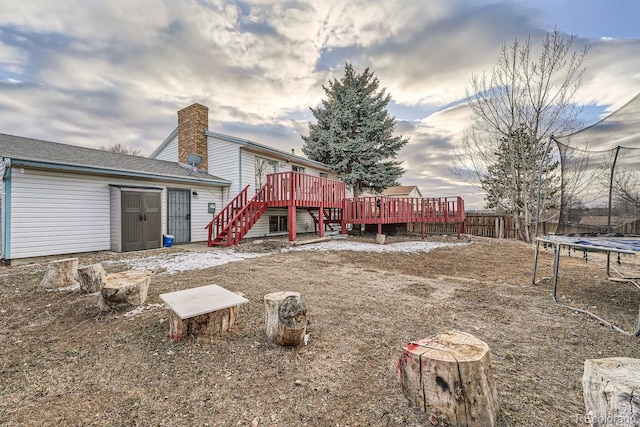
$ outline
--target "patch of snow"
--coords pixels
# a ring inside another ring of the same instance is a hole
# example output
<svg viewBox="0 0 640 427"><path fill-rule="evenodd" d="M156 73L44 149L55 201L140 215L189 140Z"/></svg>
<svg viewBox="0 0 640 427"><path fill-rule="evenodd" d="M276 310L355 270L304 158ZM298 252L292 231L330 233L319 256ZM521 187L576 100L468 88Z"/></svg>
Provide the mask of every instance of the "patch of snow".
<svg viewBox="0 0 640 427"><path fill-rule="evenodd" d="M129 268L137 270L149 270L161 273L174 274L178 272L202 269L254 258L293 251L357 251L377 253L391 252L400 253L421 253L428 252L436 248L465 245L469 243L456 243L413 241L401 242L383 245L363 242L342 238L338 238L329 241L299 246L293 246L271 252L261 253L239 253L232 249L222 249L199 252L165 253L148 257L131 259L126 261ZM109 261L104 264L119 263L123 261Z"/></svg>
<svg viewBox="0 0 640 427"><path fill-rule="evenodd" d="M269 253L239 253L233 250L221 250L201 252L193 252L173 254L169 253L143 258L131 259L126 261L130 268L136 270L159 270L171 274L184 271L202 269L225 264L231 262L235 262L267 255Z"/></svg>
<svg viewBox="0 0 640 427"><path fill-rule="evenodd" d="M294 247L283 250L286 251L355 251L379 253L388 252L414 253L423 252L428 252L434 249L442 247L458 246L464 243L427 242L425 241L414 241L400 242L383 245L372 243L361 242L350 240L331 240L331 241Z"/></svg>

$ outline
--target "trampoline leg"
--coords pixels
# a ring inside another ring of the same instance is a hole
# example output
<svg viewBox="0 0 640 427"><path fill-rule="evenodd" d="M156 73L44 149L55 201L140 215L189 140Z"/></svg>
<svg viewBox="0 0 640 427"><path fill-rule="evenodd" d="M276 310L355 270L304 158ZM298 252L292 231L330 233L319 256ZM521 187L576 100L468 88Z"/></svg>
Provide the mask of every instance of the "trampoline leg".
<svg viewBox="0 0 640 427"><path fill-rule="evenodd" d="M610 256L611 252L607 251L607 255L606 270L607 277L611 277L610 272Z"/></svg>
<svg viewBox="0 0 640 427"><path fill-rule="evenodd" d="M535 252L533 268L532 280L532 284L536 286L536 276L538 259L539 247L540 242L536 240L536 245Z"/></svg>
<svg viewBox="0 0 640 427"><path fill-rule="evenodd" d="M553 286L552 297L554 302L557 302L556 297L557 286L558 278L559 265L560 249L560 245L555 245L554 254L553 282Z"/></svg>

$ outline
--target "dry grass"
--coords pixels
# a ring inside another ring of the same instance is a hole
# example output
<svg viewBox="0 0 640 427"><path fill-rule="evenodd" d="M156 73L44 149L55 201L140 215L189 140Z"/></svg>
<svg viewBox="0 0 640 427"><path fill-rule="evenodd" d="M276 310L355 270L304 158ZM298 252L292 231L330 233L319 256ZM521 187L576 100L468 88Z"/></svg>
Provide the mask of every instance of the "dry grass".
<svg viewBox="0 0 640 427"><path fill-rule="evenodd" d="M549 282L531 286L532 246L517 242L475 239L472 245L438 249L426 254L381 254L354 252L291 252L174 275L154 273L148 301L149 309L131 318L120 312L100 313L93 297L70 291L48 292L38 287L44 266L0 267L0 425L30 425L249 425L257 418L260 426L419 426L428 423L424 414L408 405L397 381L396 361L404 344L454 328L468 332L489 343L501 406L499 426L582 426L583 405L581 379L584 359L617 356L636 357L640 351L639 340L619 334L592 319L551 303ZM158 294L213 283L245 293L251 302L241 309L235 330L210 344L190 339L175 344L168 340L167 312L153 305L161 302ZM638 311L638 289L628 284L607 282L600 259L563 258L558 296L561 300L590 310L632 330ZM311 315L309 345L283 349L268 341L264 333L262 295L279 290L300 291ZM98 260L116 259L125 267L128 258L144 254L96 254L81 258L81 265ZM551 251L541 253L540 275L551 274Z"/></svg>

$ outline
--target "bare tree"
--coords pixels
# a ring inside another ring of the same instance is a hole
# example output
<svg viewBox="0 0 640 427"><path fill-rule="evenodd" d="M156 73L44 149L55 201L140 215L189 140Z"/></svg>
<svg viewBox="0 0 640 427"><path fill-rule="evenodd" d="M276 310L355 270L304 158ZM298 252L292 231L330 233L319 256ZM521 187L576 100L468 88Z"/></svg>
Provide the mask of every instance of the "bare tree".
<svg viewBox="0 0 640 427"><path fill-rule="evenodd" d="M120 143L117 143L109 147L103 146L100 147L101 150L107 151L115 153L124 154L135 156L140 156L140 150L126 147Z"/></svg>
<svg viewBox="0 0 640 427"><path fill-rule="evenodd" d="M551 135L567 133L577 127L577 116L581 110L574 102L574 95L580 86L585 69L583 63L589 48L575 49L576 36L565 36L558 27L552 32L547 34L539 46L535 47L530 37L524 41L515 39L510 45L504 44L498 56L497 64L490 73L474 74L471 78L467 94L473 117L471 130L464 135L462 143L456 150L454 173L492 194L493 208L513 215L515 227L519 238L531 242L530 226L534 217L540 161L543 165L545 187L541 200L548 206L557 202L559 183L552 185L559 171L551 156L544 155L546 145ZM522 229L519 224L522 217L527 226ZM539 164L531 165L532 160Z"/></svg>

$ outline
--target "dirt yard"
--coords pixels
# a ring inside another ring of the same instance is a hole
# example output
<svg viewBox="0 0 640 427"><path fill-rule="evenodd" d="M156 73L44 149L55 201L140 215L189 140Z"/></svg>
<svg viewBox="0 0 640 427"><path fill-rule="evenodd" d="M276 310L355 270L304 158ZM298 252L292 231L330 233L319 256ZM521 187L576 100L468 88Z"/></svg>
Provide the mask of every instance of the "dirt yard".
<svg viewBox="0 0 640 427"><path fill-rule="evenodd" d="M584 359L618 356L639 357L640 339L625 336L587 316L552 303L550 282L530 284L534 247L523 243L466 237L467 244L418 253L387 253L306 251L279 253L213 267L172 274L161 267L154 271L145 310L128 315L124 312L99 312L94 296L71 290L48 291L40 288L44 264L0 268L0 425L209 426L430 426L425 414L410 406L402 394L395 368L404 344L455 328L472 334L488 343L501 406L499 420L501 426L584 426L584 408L581 383ZM190 339L175 343L168 339L168 315L158 296L162 293L214 283L245 294L251 302L241 307L235 330L209 344ZM606 281L603 260L593 253L586 264L580 254L563 255L558 300L587 309L628 330L635 329L640 291L631 284ZM262 295L280 290L299 290L308 308L310 341L305 347L281 348L267 340L264 331ZM132 261L160 253L183 254L179 247L132 254L101 253L80 257L81 266L101 260L109 273L129 268ZM242 244L240 251L269 253L289 245L281 240ZM551 275L552 250L541 253L539 277Z"/></svg>

